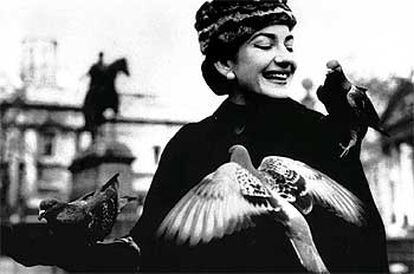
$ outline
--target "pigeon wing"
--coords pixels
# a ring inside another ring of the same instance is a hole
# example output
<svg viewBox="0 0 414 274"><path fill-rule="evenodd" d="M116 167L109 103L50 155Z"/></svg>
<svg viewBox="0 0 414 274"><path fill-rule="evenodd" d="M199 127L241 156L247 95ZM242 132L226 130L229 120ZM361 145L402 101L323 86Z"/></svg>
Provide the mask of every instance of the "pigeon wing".
<svg viewBox="0 0 414 274"><path fill-rule="evenodd" d="M118 200L117 193L110 193L113 195L104 196L102 200L93 207L90 212L91 220L88 225L89 237L91 242L101 241L110 233L115 222L118 214Z"/></svg>
<svg viewBox="0 0 414 274"><path fill-rule="evenodd" d="M108 180L108 182L107 182L101 187L100 191L102 192L109 188L109 187L113 187L118 188L119 184L118 177L119 177L119 173L116 173L115 175Z"/></svg>
<svg viewBox="0 0 414 274"><path fill-rule="evenodd" d="M89 201L92 197L97 196L98 196L102 193L104 193L110 191L117 191L119 183L118 179L119 173L117 173L103 185L97 190L89 192L86 194L75 200L78 201Z"/></svg>
<svg viewBox="0 0 414 274"><path fill-rule="evenodd" d="M172 209L167 215L161 224L157 233L159 237L163 236L167 239L171 240L176 239L177 244L182 244L188 242L191 247L200 243L200 242L207 243L215 238L221 238L225 235L231 234L242 229L254 226L252 219L253 215L258 215L269 212L272 208L269 203L255 204L250 202L243 193L244 190L248 195L253 193L243 186L247 184L245 180L249 180L255 184L260 185L260 181L245 169L235 163L226 163L218 168L216 171L203 178L201 182L192 188ZM259 191L261 194L264 199L263 192Z"/></svg>
<svg viewBox="0 0 414 274"><path fill-rule="evenodd" d="M365 92L364 93L364 98L363 96L364 104L364 108L361 114L361 120L368 126L378 131L382 134L388 137L391 136L385 130L382 126L381 123L379 116L372 102Z"/></svg>
<svg viewBox="0 0 414 274"><path fill-rule="evenodd" d="M277 156L269 156L264 159L261 166L268 161L277 161L289 168L294 170L304 178L306 187L306 192L313 197L313 200L320 205L334 212L340 217L347 221L358 225L362 225L364 221L363 214L363 207L362 203L354 194L323 173L313 168L302 162L285 157Z"/></svg>

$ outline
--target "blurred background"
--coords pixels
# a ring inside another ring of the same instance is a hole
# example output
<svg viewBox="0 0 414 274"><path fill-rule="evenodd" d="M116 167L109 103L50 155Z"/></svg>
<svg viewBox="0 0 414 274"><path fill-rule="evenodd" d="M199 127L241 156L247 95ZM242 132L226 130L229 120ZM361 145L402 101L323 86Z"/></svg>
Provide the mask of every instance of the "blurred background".
<svg viewBox="0 0 414 274"><path fill-rule="evenodd" d="M42 199L53 196L65 200L73 199L105 182L115 172L120 172L121 190L124 194L139 195L140 201L129 206L120 216L111 237L122 236L136 222L164 146L180 127L189 122L197 121L211 114L225 98L216 96L210 91L202 78L200 66L203 59L200 52L196 32L193 27L195 13L204 0L100 1L21 0L3 2L0 11L0 122L0 222L18 224L35 233L36 229L44 224L37 221L37 206ZM298 69L292 87L292 98L321 112L326 111L316 98L316 89L324 80L326 62L331 59L339 60L349 78L361 85L366 86L386 128L393 137L384 139L370 130L365 138L361 156L370 186L386 227L391 271L397 273L414 272L414 88L413 84L414 54L414 40L411 35L414 18L412 14L414 3L408 0L387 1L383 0L290 0L290 4L298 19L298 24L294 31ZM116 119L102 125L95 142L91 142L91 135L83 129L82 105L90 83L89 70L98 60L98 52L103 52L103 62L109 65L121 58L126 58L130 75L118 74L115 80L120 102L120 112ZM40 267L26 268L5 257L0 257L0 273L62 273L58 268Z"/></svg>

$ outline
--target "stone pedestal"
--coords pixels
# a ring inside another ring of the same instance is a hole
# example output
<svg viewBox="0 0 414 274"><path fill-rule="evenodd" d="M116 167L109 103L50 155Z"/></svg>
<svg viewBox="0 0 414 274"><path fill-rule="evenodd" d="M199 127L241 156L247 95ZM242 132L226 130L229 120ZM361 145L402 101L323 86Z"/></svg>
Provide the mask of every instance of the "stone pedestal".
<svg viewBox="0 0 414 274"><path fill-rule="evenodd" d="M109 131L104 127L103 133L85 150L78 155L74 160L69 169L72 173L73 182L70 200L76 199L89 192L94 191L108 181L114 174L119 173L119 195L122 196L126 195L131 196L136 196L132 188L133 174L131 164L135 158L128 147L116 140L116 135L113 134L114 130L113 128ZM136 211L138 204L133 202L126 207L118 217L118 220L109 238L118 237L128 232L137 219ZM110 127L115 127L117 124L111 124Z"/></svg>
<svg viewBox="0 0 414 274"><path fill-rule="evenodd" d="M84 194L89 191L93 191L102 185L116 173L120 174L119 178L120 184L120 192L123 194L132 194L132 174L131 164L134 158L129 149L124 144L114 141L102 144L99 147L95 144L92 145L78 156L75 159L69 168L72 173L73 183L70 199L74 199Z"/></svg>

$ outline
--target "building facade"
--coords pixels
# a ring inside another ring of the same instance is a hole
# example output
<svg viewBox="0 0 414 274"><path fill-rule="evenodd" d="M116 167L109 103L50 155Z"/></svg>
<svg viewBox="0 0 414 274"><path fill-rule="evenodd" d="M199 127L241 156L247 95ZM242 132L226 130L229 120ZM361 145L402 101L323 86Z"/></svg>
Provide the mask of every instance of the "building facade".
<svg viewBox="0 0 414 274"><path fill-rule="evenodd" d="M53 196L66 202L99 187L82 181L74 185L74 175L71 169L79 158L89 153L93 146L89 132L84 131L84 120L80 103L84 100L69 100L78 93L59 87L56 81L56 60L57 42L50 39L26 39L23 43L23 59L21 63L21 78L24 86L0 98L0 195L1 221L9 221L15 223L37 223L37 208L42 199ZM134 222L138 219L144 197L148 189L162 152L169 139L188 121L177 118L172 114L166 115L165 107L152 97L128 96L120 96L120 112L117 117L101 127L103 143L118 143L107 151L114 153L130 153L129 171L128 180L122 180L122 173L120 179L121 189L126 191L125 195L137 195L142 198L134 210ZM106 178L99 178L99 184L103 184Z"/></svg>
<svg viewBox="0 0 414 274"><path fill-rule="evenodd" d="M388 239L389 259L392 267L400 267L398 272L414 272L414 147L414 85L410 79L396 79L395 90L391 91L393 94L381 118L383 125L391 137L384 137L370 130L365 138L361 157L371 189L384 222Z"/></svg>

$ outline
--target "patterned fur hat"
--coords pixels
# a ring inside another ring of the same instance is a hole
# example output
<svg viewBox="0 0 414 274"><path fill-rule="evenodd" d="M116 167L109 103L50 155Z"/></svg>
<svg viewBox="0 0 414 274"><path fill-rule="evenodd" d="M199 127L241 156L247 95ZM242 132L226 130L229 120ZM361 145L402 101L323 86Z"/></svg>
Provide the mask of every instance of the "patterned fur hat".
<svg viewBox="0 0 414 274"><path fill-rule="evenodd" d="M205 55L213 54L217 54L217 51L223 50L223 46L228 47L237 48L256 31L273 24L285 24L291 29L295 26L296 20L287 4L287 0L214 0L209 2L205 2L200 8L197 13L195 27L198 32L201 52Z"/></svg>

